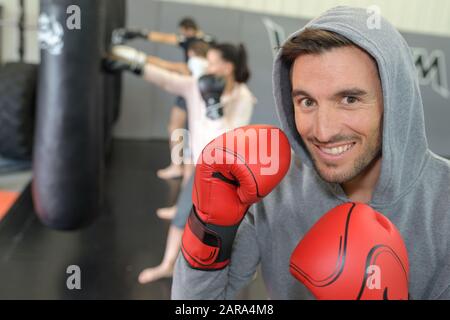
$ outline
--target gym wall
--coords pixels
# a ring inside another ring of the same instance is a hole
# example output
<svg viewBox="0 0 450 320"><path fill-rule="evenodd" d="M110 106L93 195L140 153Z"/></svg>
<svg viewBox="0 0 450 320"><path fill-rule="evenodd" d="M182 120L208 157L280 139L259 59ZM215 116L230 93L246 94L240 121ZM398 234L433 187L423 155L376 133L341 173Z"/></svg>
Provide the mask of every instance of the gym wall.
<svg viewBox="0 0 450 320"><path fill-rule="evenodd" d="M0 0L0 5L3 9L2 23L0 23L2 30L2 43L0 44L1 58L0 62L17 61L18 59L19 33L16 23L20 13L19 2L18 0ZM26 10L25 22L27 29L24 34L25 46L25 54L24 58L26 62L35 63L39 62L39 48L37 40L37 27L36 29L39 13L39 0L25 0L25 12Z"/></svg>
<svg viewBox="0 0 450 320"><path fill-rule="evenodd" d="M310 19L246 11L234 9L231 5L227 7L192 5L192 1L175 2L165 1L128 0L128 27L141 27L168 32L176 32L179 19L184 16L193 16L203 30L217 37L218 41L244 42L247 48L252 76L249 85L258 100L252 120L255 123L278 123L275 112L272 91L271 79L274 39L276 35L283 38L303 26ZM402 32L417 56L418 66L424 103L428 138L431 149L441 155L450 156L450 149L448 119L450 119L450 26L447 34L445 34L445 26L442 22L434 24L430 21L425 29L434 28L436 36L416 31ZM132 138L167 138L166 127L174 97L129 74L125 74L121 117L114 134L119 137ZM181 50L165 45L148 44L136 40L132 45L149 53L170 60L182 60ZM352 1L317 1L332 6L338 3L347 3ZM419 13L417 2L413 1L411 6ZM323 5L314 8L322 10ZM410 23L403 21L404 26ZM239 2L229 2L235 5ZM311 7L309 13L314 11ZM437 6L433 10L438 11ZM402 9L397 8L396 12Z"/></svg>
<svg viewBox="0 0 450 320"><path fill-rule="evenodd" d="M271 14L309 19L317 16L333 6L342 5L357 6L366 8L375 5L379 7L383 16L401 30L430 34L450 35L450 2L446 0L377 0L316 0L312 1L308 0L248 0L244 1L238 0L161 0L164 2L174 2L190 4L213 6L217 8L226 8L266 14Z"/></svg>

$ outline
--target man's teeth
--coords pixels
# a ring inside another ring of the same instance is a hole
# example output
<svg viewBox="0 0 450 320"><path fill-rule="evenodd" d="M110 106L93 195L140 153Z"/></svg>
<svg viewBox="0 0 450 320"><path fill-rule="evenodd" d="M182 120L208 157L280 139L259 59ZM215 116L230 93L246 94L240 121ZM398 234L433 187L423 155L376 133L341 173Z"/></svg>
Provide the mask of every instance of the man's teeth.
<svg viewBox="0 0 450 320"><path fill-rule="evenodd" d="M321 151L322 151L325 153L332 155L338 155L343 153L350 149L353 145L354 144L347 144L349 145L345 145L337 147L330 148L320 147Z"/></svg>

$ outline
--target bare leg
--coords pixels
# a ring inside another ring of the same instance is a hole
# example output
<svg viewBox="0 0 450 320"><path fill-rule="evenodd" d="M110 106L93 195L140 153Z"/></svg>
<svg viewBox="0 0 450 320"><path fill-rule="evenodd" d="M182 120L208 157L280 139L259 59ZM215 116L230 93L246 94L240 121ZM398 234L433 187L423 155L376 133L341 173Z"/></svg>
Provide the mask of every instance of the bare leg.
<svg viewBox="0 0 450 320"><path fill-rule="evenodd" d="M174 130L184 128L186 123L187 113L179 107L173 106L171 112L171 114L168 129L169 138L170 142L170 146L171 150L178 141L172 141L170 138ZM161 169L157 171L157 176L162 179L169 179L178 178L183 176L183 164L177 164L171 163L167 168Z"/></svg>
<svg viewBox="0 0 450 320"><path fill-rule="evenodd" d="M183 230L171 225L168 234L165 253L161 264L155 267L151 268L144 269L140 274L138 279L139 283L143 284L147 283L163 278L171 277L173 273L174 265L181 247L181 242Z"/></svg>
<svg viewBox="0 0 450 320"><path fill-rule="evenodd" d="M186 164L185 163L184 168L182 183L182 187L184 187L189 180L189 179L194 172L195 168L195 165L191 164Z"/></svg>

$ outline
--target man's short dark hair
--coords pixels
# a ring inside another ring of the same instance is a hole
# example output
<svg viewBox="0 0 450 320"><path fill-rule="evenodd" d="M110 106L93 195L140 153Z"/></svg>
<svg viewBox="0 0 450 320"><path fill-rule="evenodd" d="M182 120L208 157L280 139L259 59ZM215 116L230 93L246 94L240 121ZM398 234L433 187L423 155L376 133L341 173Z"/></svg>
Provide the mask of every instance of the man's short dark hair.
<svg viewBox="0 0 450 320"><path fill-rule="evenodd" d="M303 32L287 41L281 48L281 60L290 67L291 67L296 58L302 55L313 54L321 54L336 48L353 46L362 50L367 53L374 63L378 71L378 65L374 57L347 38L337 33L330 31L318 29L306 28Z"/></svg>
<svg viewBox="0 0 450 320"><path fill-rule="evenodd" d="M197 31L198 29L197 25L194 19L190 17L185 17L180 21L178 25L180 28L189 29Z"/></svg>
<svg viewBox="0 0 450 320"><path fill-rule="evenodd" d="M334 48L337 48L349 46L354 46L353 42L341 35L330 31L318 29L311 29L307 28L300 34L290 39L281 47L282 51L281 56L282 60L290 66L298 56L309 54L321 54Z"/></svg>
<svg viewBox="0 0 450 320"><path fill-rule="evenodd" d="M197 41L193 41L188 47L188 50L192 50L197 56L206 57L207 53L207 52L209 49L209 45L207 42L200 40L195 40Z"/></svg>

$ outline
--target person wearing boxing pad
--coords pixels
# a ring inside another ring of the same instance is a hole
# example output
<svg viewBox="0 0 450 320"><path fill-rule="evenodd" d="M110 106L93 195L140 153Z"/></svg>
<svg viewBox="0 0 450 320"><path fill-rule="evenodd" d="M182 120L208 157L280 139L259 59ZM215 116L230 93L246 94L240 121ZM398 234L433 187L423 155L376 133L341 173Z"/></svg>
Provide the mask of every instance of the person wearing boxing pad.
<svg viewBox="0 0 450 320"><path fill-rule="evenodd" d="M281 47L274 61L273 79L275 102L282 129L288 138L295 155L286 176L265 197L253 198L251 207L245 195L255 185L235 175L227 177L234 183L214 181L228 187L212 189L196 168L196 189L199 194L193 194L194 206L183 236L182 251L177 260L173 278L172 299L232 299L251 281L259 264L269 299L450 299L450 162L429 151L425 131L423 107L414 61L406 41L388 21L380 16L380 28L368 25L370 17L365 9L340 6L327 11L290 36ZM216 205L231 202L241 204L223 211ZM227 168L218 164L214 168L215 172L228 172Z"/></svg>
<svg viewBox="0 0 450 320"><path fill-rule="evenodd" d="M206 71L208 67L208 62L206 57L209 46L206 42L200 41L195 41L190 44L188 51L189 58L187 64L178 62L168 61L155 56L147 56L147 63L162 68L166 70L184 75L189 75L198 80ZM171 141L173 146L179 145L183 146L180 153L182 153L183 160L181 164L177 163L172 165L183 167L183 173L182 186L185 186L188 182L192 174L195 167L192 162L190 151L189 141L180 136L180 139L176 140L171 137ZM162 219L172 219L176 213L177 209L177 205L172 205L174 206L159 208L156 210L156 214Z"/></svg>
<svg viewBox="0 0 450 320"><path fill-rule="evenodd" d="M184 64L168 64L156 59L150 60L154 64L164 67L168 66L171 71L176 71L185 74L189 73L187 66L189 59L189 49L195 42L200 41L209 45L214 43L214 38L210 35L200 30L194 19L190 17L183 17L178 24L178 34L174 33L168 33L156 31L152 31L145 29L134 29L120 28L113 31L112 39L113 45L118 45L123 44L133 39L144 39L148 41L177 46L182 49L184 58ZM169 138L172 134L176 129L185 128L187 121L187 108L185 99L178 95L172 108L168 128ZM185 181L191 172L189 167L185 167L181 164L172 163L167 167L157 171L157 176L162 179L168 179L182 177ZM171 142L171 148L175 145Z"/></svg>
<svg viewBox="0 0 450 320"><path fill-rule="evenodd" d="M192 155L192 161L196 162L204 147L213 139L225 132L246 125L250 122L256 99L245 83L250 79L246 51L243 44L218 43L210 47L207 53L207 72L198 78L168 71L152 63L152 58L141 52L131 47L122 45L113 46L109 58L104 59L104 68L109 71L117 71L124 70L131 71L141 76L147 81L169 92L183 96L186 100L188 111L189 137ZM162 277L171 277L176 259L181 246L181 239L184 227L192 206L192 190L194 182L193 176L184 185L174 208L175 214L171 222L164 258L160 265L143 270L139 277L139 282L146 283L156 280Z"/></svg>

